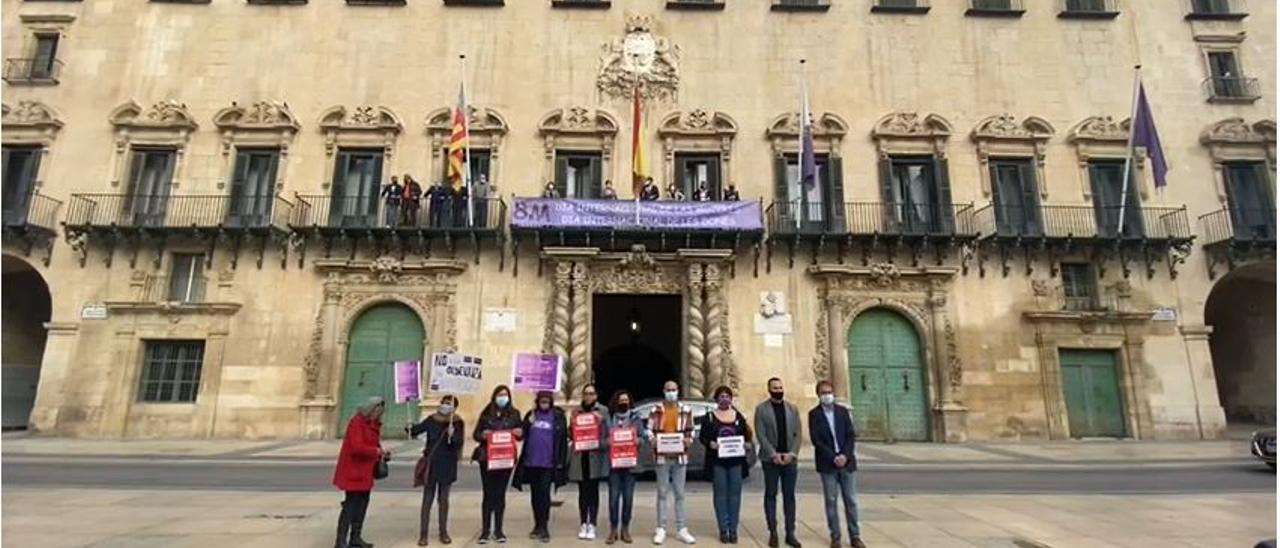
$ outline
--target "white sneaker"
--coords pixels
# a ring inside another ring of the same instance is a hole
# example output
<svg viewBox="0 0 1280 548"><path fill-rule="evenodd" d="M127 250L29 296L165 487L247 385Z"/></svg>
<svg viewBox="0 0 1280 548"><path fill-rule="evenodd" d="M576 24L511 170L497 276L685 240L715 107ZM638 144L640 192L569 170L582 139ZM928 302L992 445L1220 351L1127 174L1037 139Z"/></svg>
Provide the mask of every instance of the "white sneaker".
<svg viewBox="0 0 1280 548"><path fill-rule="evenodd" d="M597 531L595 526L588 524L586 527L586 535L585 540L595 540L597 536Z"/></svg>
<svg viewBox="0 0 1280 548"><path fill-rule="evenodd" d="M577 536L578 540L587 540L588 524L581 524Z"/></svg>
<svg viewBox="0 0 1280 548"><path fill-rule="evenodd" d="M687 528L683 528L678 531L677 536L680 540L686 544L692 544L696 543L696 539L689 532Z"/></svg>
<svg viewBox="0 0 1280 548"><path fill-rule="evenodd" d="M660 545L664 543L666 538L666 532L664 528L659 527L655 531L655 533L652 540L654 545Z"/></svg>

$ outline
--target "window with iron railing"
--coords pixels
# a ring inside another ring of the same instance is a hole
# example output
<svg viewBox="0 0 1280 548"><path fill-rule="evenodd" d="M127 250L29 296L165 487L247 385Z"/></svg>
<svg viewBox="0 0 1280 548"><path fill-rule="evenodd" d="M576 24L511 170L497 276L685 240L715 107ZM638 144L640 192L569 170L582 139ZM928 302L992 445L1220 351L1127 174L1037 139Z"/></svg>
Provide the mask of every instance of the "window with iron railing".
<svg viewBox="0 0 1280 548"><path fill-rule="evenodd" d="M151 340L145 342L145 354L143 368L140 378L138 397L139 402L164 403L190 403L196 401L200 383L203 357L204 341Z"/></svg>
<svg viewBox="0 0 1280 548"><path fill-rule="evenodd" d="M1088 263L1062 263L1060 270L1062 285L1063 305L1065 310L1084 311L1097 310L1101 307L1098 296L1096 275L1092 265Z"/></svg>
<svg viewBox="0 0 1280 548"><path fill-rule="evenodd" d="M1210 76L1206 83L1210 101L1253 100L1259 96L1257 79L1244 77L1235 51L1211 51L1206 54Z"/></svg>
<svg viewBox="0 0 1280 548"><path fill-rule="evenodd" d="M191 303L204 301L205 280L203 276L204 254L183 254L175 253L172 257L171 273L167 285L168 289L166 301L172 302Z"/></svg>

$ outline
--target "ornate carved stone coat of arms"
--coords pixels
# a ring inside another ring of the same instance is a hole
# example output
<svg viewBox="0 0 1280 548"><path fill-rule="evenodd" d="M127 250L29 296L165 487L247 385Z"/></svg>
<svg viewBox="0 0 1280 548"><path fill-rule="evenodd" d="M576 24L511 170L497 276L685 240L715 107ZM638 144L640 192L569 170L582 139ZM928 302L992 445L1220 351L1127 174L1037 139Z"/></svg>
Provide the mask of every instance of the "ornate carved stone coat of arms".
<svg viewBox="0 0 1280 548"><path fill-rule="evenodd" d="M679 84L678 65L679 48L665 38L656 36L652 32L653 24L651 18L646 16L628 15L626 25L626 35L602 46L601 65L597 80L597 89L608 97L621 100L630 98L637 87L644 99L670 99L676 96Z"/></svg>

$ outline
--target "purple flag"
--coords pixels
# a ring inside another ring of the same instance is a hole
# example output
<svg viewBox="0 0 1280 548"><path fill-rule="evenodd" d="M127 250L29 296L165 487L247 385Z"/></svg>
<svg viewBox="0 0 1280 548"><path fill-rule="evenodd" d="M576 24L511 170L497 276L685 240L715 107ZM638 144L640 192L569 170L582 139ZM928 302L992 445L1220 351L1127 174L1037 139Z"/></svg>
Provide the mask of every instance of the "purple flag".
<svg viewBox="0 0 1280 548"><path fill-rule="evenodd" d="M1156 188L1161 188L1167 185L1166 177L1168 170L1168 164L1160 140L1149 104L1146 97L1144 87L1139 83L1138 102L1135 109L1135 115L1132 121L1133 138L1132 143L1135 147L1140 146L1145 148L1151 161Z"/></svg>
<svg viewBox="0 0 1280 548"><path fill-rule="evenodd" d="M812 121L807 94L807 86L802 85L802 106L800 114L801 143L800 160L800 180L803 188L811 188L816 182L817 170L814 149Z"/></svg>

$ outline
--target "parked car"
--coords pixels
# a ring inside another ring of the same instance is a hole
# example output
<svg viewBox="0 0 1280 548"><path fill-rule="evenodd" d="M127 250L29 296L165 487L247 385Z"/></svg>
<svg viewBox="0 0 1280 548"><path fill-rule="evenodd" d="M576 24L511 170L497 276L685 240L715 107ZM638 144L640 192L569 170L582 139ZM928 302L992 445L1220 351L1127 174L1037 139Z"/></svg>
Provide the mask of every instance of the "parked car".
<svg viewBox="0 0 1280 548"><path fill-rule="evenodd" d="M694 443L689 447L687 469L689 477L699 477L705 479L708 475L705 469L706 461L706 448L697 439L703 417L716 408L716 403L708 400L682 400L682 404L690 408L695 423L694 430ZM649 441L642 438L639 445L638 464L632 471L648 475L655 471L655 455ZM646 399L638 403L635 407L636 414L642 417L647 427L648 418L655 407L662 404L662 399ZM758 459L754 446L747 453L749 467L754 467ZM740 410L748 421L752 421L752 410Z"/></svg>
<svg viewBox="0 0 1280 548"><path fill-rule="evenodd" d="M1251 447L1252 454L1264 462L1275 471L1276 465L1276 428L1270 428L1254 432L1252 436Z"/></svg>

